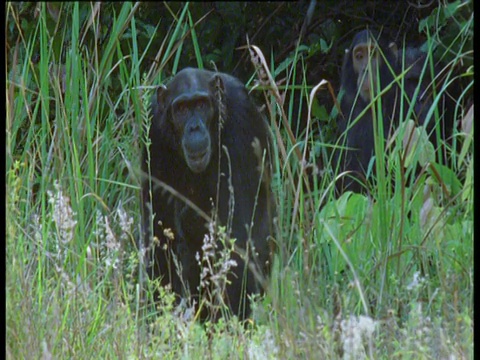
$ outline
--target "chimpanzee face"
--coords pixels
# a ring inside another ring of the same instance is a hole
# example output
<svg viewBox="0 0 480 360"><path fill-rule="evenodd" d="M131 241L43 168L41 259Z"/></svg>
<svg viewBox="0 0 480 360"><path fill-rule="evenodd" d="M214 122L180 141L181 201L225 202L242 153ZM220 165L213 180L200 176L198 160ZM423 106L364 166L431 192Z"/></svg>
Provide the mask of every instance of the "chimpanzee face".
<svg viewBox="0 0 480 360"><path fill-rule="evenodd" d="M377 80L377 76L379 69L383 62L374 45L370 40L365 43L361 43L356 45L353 50L352 53L353 68L357 77L357 88L362 99L367 102L371 102L371 97L374 91L378 90Z"/></svg>
<svg viewBox="0 0 480 360"><path fill-rule="evenodd" d="M188 167L195 173L199 173L205 170L209 163L212 153L211 138L209 129L212 122L215 111L214 111L212 99L208 93L198 92L186 93L180 95L174 99L171 105L171 116L170 120L176 132L179 137L184 158Z"/></svg>
<svg viewBox="0 0 480 360"><path fill-rule="evenodd" d="M214 146L213 141L216 137L215 120L218 116L216 90L224 91L223 83L219 77L208 72L187 68L181 72L166 86L160 87L157 91L154 106L154 116L157 120L157 126L161 127L166 126L173 130L175 149L192 172L199 173L204 172L210 163Z"/></svg>

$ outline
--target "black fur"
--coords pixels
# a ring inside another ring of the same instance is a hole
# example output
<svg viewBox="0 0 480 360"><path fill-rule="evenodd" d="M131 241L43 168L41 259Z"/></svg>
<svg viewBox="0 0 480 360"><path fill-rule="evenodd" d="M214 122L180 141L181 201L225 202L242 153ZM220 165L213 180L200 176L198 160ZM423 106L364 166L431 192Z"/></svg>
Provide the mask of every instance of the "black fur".
<svg viewBox="0 0 480 360"><path fill-rule="evenodd" d="M358 75L354 70L352 56L356 45L366 43L369 39L373 39L381 50L379 73L381 91L391 84L391 88L381 96L381 114L383 119L384 139L388 137L401 120L405 119L410 102L414 102L413 110L409 117L416 121L418 125L423 125L429 110L433 102L433 86L429 86L432 78L428 67L423 71L427 55L416 48L410 47L398 49L377 34L368 30L363 30L355 35L349 48L345 54L342 67L341 86L344 92L341 102L341 109L343 114L340 118L338 127L340 138L339 144L346 146L348 150L336 150L334 160L341 171L352 171L353 173L342 178L337 184L337 190L341 193L348 190L356 192L366 191L364 185L369 164L374 153L374 133L372 111L378 112L377 104L373 104L354 125L353 122L365 109L370 104L358 95L357 82ZM451 131L451 115L445 115L445 121L440 125L445 139ZM427 128L431 140L436 147L435 124L432 117L429 122ZM403 72L403 93L399 83L395 82L394 78ZM400 107L403 102L403 119L400 119ZM415 99L414 95L417 88L419 89Z"/></svg>
<svg viewBox="0 0 480 360"><path fill-rule="evenodd" d="M257 264L261 274L268 273L269 252L269 238L272 234L272 216L274 209L269 183L270 173L270 143L269 130L266 123L249 97L244 86L238 79L226 74L191 68L187 68L179 72L152 102L153 120L150 130L150 165L152 181L152 202L149 193L149 179L145 180L142 185L144 241L147 248L147 270L152 278L161 278L161 285L170 284L179 298L187 295L172 258L176 256L181 264L183 281L189 288L191 298L199 304L198 289L201 270L196 259L197 252L201 257L204 237L208 232L206 219L187 203L164 188L156 180L168 185L189 200L208 216L212 216L212 210L218 202L217 216L219 224L225 226L230 224L230 236L236 240L235 245L244 250L253 245L258 256L249 255L250 262ZM180 97L188 99L193 98L199 94L209 98L213 107L212 117L206 122L211 145L211 155L209 163L202 172L193 172L187 165L181 146L183 135L174 129L171 104ZM248 271L241 256L235 252L232 257L237 263L229 277L230 283L224 297L233 312L243 318L249 314L250 310L246 295L261 292L261 287L252 271ZM264 175L260 176L260 161L251 143L256 140L260 144L261 152L265 152ZM150 231L150 203L153 211L153 235L159 239L158 246L152 246L152 235ZM148 157L145 149L142 164L143 171L148 174ZM173 242L164 235L164 229L172 229L174 237ZM218 115L224 105L223 122L220 127ZM217 200L217 186L220 177L219 197ZM233 198L229 187L230 181L233 188ZM220 157L220 175L217 171ZM202 318L213 314L203 313ZM222 148L226 147L228 156Z"/></svg>

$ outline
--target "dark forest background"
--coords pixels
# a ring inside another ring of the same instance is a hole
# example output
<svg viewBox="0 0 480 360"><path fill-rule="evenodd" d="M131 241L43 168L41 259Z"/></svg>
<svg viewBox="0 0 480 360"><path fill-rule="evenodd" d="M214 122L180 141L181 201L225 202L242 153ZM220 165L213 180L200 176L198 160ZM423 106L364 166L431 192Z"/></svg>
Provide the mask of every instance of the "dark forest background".
<svg viewBox="0 0 480 360"><path fill-rule="evenodd" d="M473 3L466 1L394 1L374 0L366 1L329 0L323 1L273 2L194 2L189 5L190 23L195 25L195 41L187 41L191 31L186 31L178 42L182 46L181 55L173 61L157 64L156 56L165 39L162 35L168 33L185 4L180 2L149 2L140 4L136 12L138 51L146 56L140 65L140 73L155 65L161 69L158 81L172 75L172 71L188 66L199 66L195 46L199 46L204 68L212 68L212 61L218 70L229 73L248 83L254 73L254 69L247 47L247 38L251 45L256 45L269 57L267 61L285 70L293 61L302 65L302 71L296 71L295 83L312 87L324 79L329 81L335 90L339 89L343 55L356 32L366 28L377 30L388 40L400 46L404 44L422 48L430 35L435 38L437 48L434 55L444 63L451 61L461 49L467 53L473 48L473 41L464 42L457 37L473 11ZM100 46L108 41L114 20L122 5L116 2L104 2L101 7ZM18 8L19 20L26 39L35 30L36 3L21 2L13 5ZM47 7L50 16L46 24L52 32L61 27L65 17L60 17L60 11L69 12L71 4L49 3ZM317 97L320 107L315 107L315 117L326 124L334 105L334 101L328 92L318 92ZM65 61L65 50L70 47L62 42L64 38L59 31L51 44L60 63ZM9 22L6 29L7 55L11 56L15 40L19 36L13 22ZM473 55L462 57L462 69L457 69L458 74L473 65ZM95 40L90 31L81 40L81 46L87 50ZM90 5L85 3L80 6L80 16L86 19L90 16ZM131 33L128 28L123 36L122 51L127 52ZM122 91L121 84L113 82L111 88L113 98ZM40 55L38 50L33 49L32 62L38 62Z"/></svg>

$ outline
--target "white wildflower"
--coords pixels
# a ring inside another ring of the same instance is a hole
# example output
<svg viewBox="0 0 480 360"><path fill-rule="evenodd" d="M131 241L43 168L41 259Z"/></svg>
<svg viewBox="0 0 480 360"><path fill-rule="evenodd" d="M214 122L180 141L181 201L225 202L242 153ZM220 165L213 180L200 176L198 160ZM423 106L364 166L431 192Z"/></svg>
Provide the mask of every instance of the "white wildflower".
<svg viewBox="0 0 480 360"><path fill-rule="evenodd" d="M119 249L120 245L116 238L116 237L113 231L110 226L109 220L107 216L104 216L104 226L106 238L106 242L105 244L108 249L115 250Z"/></svg>
<svg viewBox="0 0 480 360"><path fill-rule="evenodd" d="M413 290L418 289L423 283L425 279L421 277L420 276L420 271L419 273L418 271L414 273L412 282L411 283L407 285L406 289L410 291Z"/></svg>
<svg viewBox="0 0 480 360"><path fill-rule="evenodd" d="M72 209L70 205L70 199L64 195L60 185L55 180L54 186L56 190L55 194L50 191L46 191L49 197L49 202L53 207L53 213L52 217L54 222L56 226L59 237L60 242L64 244L68 243L73 239L74 233L74 229L77 223L77 222L74 218L76 214Z"/></svg>
<svg viewBox="0 0 480 360"><path fill-rule="evenodd" d="M97 209L96 220L97 226L94 232L95 235L98 239L97 246L99 249L101 255L105 262L107 268L114 267L112 268L117 269L120 261L121 244L115 235L110 225L110 222L108 216L102 215L100 211Z"/></svg>
<svg viewBox="0 0 480 360"><path fill-rule="evenodd" d="M237 262L235 260L231 259L224 259L226 260L222 262L221 265L220 273L227 274L230 270L232 268L237 266Z"/></svg>
<svg viewBox="0 0 480 360"><path fill-rule="evenodd" d="M222 297L228 282L227 277L233 267L237 266L237 262L230 257L233 250L233 241L227 236L222 228L218 228L218 234L214 230L214 223L209 223L209 232L204 237L201 254L196 254L195 257L201 269L199 290L204 289L207 296L207 303L211 304ZM221 248L219 250L219 244L222 244Z"/></svg>
<svg viewBox="0 0 480 360"><path fill-rule="evenodd" d="M367 356L363 345L365 340L370 340L377 324L374 320L366 316L352 316L348 319L342 320L341 325L342 332L341 333L341 338L343 345L344 355L344 359L365 359Z"/></svg>
<svg viewBox="0 0 480 360"><path fill-rule="evenodd" d="M121 238L122 239L126 240L131 232L131 229L134 221L133 217L129 217L126 212L123 208L122 204L120 203L116 211L118 222L122 231Z"/></svg>
<svg viewBox="0 0 480 360"><path fill-rule="evenodd" d="M273 359L277 359L279 355L279 350L278 346L275 341L275 339L270 329L267 329L261 338L260 345L253 341L250 341L247 348L248 358L254 360Z"/></svg>

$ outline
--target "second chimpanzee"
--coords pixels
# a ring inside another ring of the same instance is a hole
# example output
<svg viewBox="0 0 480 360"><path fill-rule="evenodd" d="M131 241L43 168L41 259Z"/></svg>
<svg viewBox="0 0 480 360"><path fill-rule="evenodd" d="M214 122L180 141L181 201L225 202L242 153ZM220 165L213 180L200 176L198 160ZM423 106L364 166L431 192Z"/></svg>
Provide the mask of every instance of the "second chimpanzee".
<svg viewBox="0 0 480 360"><path fill-rule="evenodd" d="M427 75L421 81L421 73L428 74L423 68L426 60L425 54L418 49L409 47L400 51L394 43L387 43L383 38L368 30L364 30L356 34L349 49L345 53L342 69L341 84L344 93L340 103L343 116L339 122L339 131L341 135L339 144L346 146L335 153L336 162L341 170L352 172L340 180L336 185L340 192L348 190L359 192L363 190L368 170L374 151L374 123L378 127L377 134L383 126L383 135L385 139L391 134L392 127L397 125L401 114L405 118L407 114L419 124L423 125L429 109L432 104L431 87L429 94L425 91L429 82ZM433 126L433 120L429 127L430 131Z"/></svg>
<svg viewBox="0 0 480 360"><path fill-rule="evenodd" d="M202 294L209 290L216 294L213 300L217 305L223 302L229 305L233 313L244 319L249 313L249 304L247 296L261 291L258 274L267 273L270 252L269 241L273 233L272 216L275 208L270 188L270 138L268 126L249 97L243 84L237 79L226 74L191 68L187 68L177 73L166 87L160 87L152 103L153 119L149 135L151 143L149 151L145 150L142 166L145 173L152 175L142 183L144 242L147 252L147 268L151 278L159 278L162 285L170 285L178 297L187 297L198 306L202 301ZM215 225L225 226L227 237L235 239L236 250L229 259L212 258L223 248ZM207 256L213 262L222 260L216 274L211 273L213 265L204 263ZM209 287L222 282L226 287L226 293L218 294ZM217 311L202 311L201 317L218 317Z"/></svg>

